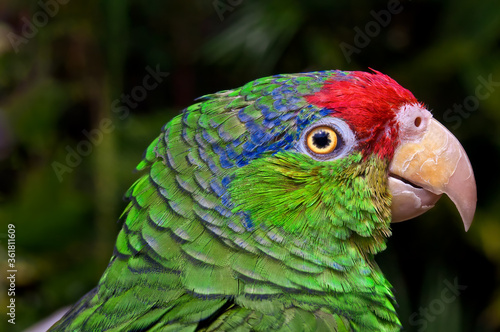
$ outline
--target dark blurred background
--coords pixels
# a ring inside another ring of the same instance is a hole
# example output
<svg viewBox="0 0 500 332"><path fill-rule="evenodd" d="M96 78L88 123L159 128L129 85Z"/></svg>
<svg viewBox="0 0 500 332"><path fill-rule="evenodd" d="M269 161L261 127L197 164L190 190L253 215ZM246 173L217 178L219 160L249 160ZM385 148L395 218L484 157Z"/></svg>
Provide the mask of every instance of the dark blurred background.
<svg viewBox="0 0 500 332"><path fill-rule="evenodd" d="M474 167L478 188L478 208L471 228L467 234L451 201L444 197L433 210L414 220L395 225L386 251L376 258L394 288L400 306L398 311L405 331L500 331L500 178L497 173L500 165L500 2L493 0L356 1L240 0L150 1L127 0L89 1L49 0L5 0L0 3L0 243L0 331L20 331L62 307L73 303L96 284L108 262L120 224L116 222L126 203L120 198L137 176L133 171L147 145L157 136L162 125L201 95L239 86L251 80L267 75L329 69L358 70L376 69L387 74L412 91L463 144ZM7 323L7 225L12 223L16 229L16 326ZM144 81L153 71L157 80Z"/></svg>

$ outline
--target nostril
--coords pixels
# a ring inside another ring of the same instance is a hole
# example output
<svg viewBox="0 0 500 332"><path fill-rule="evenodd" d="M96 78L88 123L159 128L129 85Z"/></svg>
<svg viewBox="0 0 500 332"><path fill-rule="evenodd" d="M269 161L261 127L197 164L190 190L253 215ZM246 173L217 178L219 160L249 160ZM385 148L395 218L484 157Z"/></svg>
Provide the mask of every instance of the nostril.
<svg viewBox="0 0 500 332"><path fill-rule="evenodd" d="M419 127L420 126L422 121L421 117L417 117L416 119L415 117L414 123L416 127Z"/></svg>

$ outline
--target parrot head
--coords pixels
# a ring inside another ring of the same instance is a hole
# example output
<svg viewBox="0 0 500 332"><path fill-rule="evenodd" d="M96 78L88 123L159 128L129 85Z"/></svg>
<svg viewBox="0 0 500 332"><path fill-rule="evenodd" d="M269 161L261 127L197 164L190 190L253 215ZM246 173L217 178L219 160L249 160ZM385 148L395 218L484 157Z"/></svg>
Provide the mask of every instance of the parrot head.
<svg viewBox="0 0 500 332"><path fill-rule="evenodd" d="M472 221L476 204L476 187L471 165L464 150L456 138L432 117L431 113L406 89L384 74L378 73L333 71L313 77L278 77L273 79L287 81L275 87L268 96L264 95L238 110L238 119L245 124L247 132L241 152L239 156L240 166L226 178L232 212L237 212L252 226L276 227L288 234L293 234L321 246L331 243L334 238L338 241L351 240L366 251L374 253L384 248L384 240L390 233L390 222L397 222L413 218L432 208L443 193L447 194L457 206L467 231ZM226 159L223 149L229 148L218 143L219 158ZM259 90L259 84L253 81L248 89ZM250 118L251 110L258 110Z"/></svg>
<svg viewBox="0 0 500 332"><path fill-rule="evenodd" d="M328 82L319 93L306 97L308 101L315 105L333 110L332 117L342 119L351 127L356 137L351 148L362 152L364 156L374 153L390 162L388 178L392 199L392 222L403 221L417 216L432 208L443 193L447 194L459 210L466 230L470 227L476 207L476 186L471 164L463 148L456 138L443 126L433 118L431 113L409 92L388 76L375 71L374 74L359 72L352 75L354 79Z"/></svg>

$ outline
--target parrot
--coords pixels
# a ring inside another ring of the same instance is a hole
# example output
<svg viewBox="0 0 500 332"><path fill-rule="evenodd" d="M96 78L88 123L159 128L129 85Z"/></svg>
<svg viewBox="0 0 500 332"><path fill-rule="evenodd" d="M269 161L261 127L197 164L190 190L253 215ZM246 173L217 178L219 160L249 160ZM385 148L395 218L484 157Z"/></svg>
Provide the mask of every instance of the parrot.
<svg viewBox="0 0 500 332"><path fill-rule="evenodd" d="M97 286L81 298L49 331L398 331L402 328L392 287L375 261L375 255L384 250L391 233L391 223L411 219L431 209L444 193L450 198L458 210L467 232L476 210L476 185L470 160L459 142L411 92L383 73L372 69L368 72L332 70L274 75L254 80L238 88L204 95L162 127L160 134L148 147L137 167L140 175L126 193L128 204L120 218L123 225L118 235L111 259Z"/></svg>

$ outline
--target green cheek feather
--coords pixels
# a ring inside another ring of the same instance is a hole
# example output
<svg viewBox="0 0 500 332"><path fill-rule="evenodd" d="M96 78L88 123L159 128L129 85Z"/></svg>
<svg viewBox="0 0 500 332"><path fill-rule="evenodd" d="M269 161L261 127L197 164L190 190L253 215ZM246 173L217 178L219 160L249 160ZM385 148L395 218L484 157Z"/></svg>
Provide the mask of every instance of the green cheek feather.
<svg viewBox="0 0 500 332"><path fill-rule="evenodd" d="M255 226L278 227L293 236L306 239L317 238L325 241L346 240L355 234L361 237L373 239L372 251L377 252L378 245L383 244L383 237L389 235L390 211L390 195L387 191L386 163L375 156L365 161L362 160L361 154L357 153L343 159L324 162L314 160L303 154L285 152L252 161L249 165L236 171L229 187L229 192L236 206L232 211L247 213Z"/></svg>

